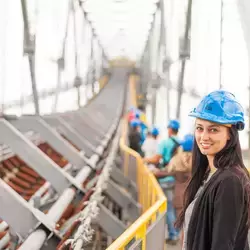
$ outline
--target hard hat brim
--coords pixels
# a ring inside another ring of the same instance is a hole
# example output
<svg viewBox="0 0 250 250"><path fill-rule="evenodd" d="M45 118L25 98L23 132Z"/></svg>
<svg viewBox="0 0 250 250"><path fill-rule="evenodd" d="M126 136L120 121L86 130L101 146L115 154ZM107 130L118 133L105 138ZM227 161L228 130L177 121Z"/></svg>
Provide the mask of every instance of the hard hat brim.
<svg viewBox="0 0 250 250"><path fill-rule="evenodd" d="M203 114L195 112L194 113L193 111L189 113L190 118L191 117L198 118L204 120L205 120L219 124L226 126L234 125L238 122L233 122L226 119L224 119L215 115L209 114L207 113Z"/></svg>

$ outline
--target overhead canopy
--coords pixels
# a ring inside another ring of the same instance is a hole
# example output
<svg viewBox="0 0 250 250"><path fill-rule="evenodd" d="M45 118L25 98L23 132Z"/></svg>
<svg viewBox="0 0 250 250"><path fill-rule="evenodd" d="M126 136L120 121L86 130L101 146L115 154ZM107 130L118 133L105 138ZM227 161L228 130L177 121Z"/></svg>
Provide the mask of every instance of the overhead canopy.
<svg viewBox="0 0 250 250"><path fill-rule="evenodd" d="M126 57L132 60L137 60L143 52L152 24L157 7L158 0L146 0L106 0L105 2L102 0L88 0L83 2L83 8L87 14L87 19L90 21L95 33L99 39L105 51L108 58L111 59L119 57Z"/></svg>

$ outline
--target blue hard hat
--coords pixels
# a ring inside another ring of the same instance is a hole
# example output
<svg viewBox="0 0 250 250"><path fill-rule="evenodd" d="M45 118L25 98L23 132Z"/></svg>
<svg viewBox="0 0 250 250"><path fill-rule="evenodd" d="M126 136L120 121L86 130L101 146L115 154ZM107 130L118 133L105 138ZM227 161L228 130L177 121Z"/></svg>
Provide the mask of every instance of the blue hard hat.
<svg viewBox="0 0 250 250"><path fill-rule="evenodd" d="M141 112L137 110L135 112L135 118L140 118Z"/></svg>
<svg viewBox="0 0 250 250"><path fill-rule="evenodd" d="M134 119L130 121L130 125L131 127L135 127L139 126L141 122L140 121L139 119Z"/></svg>
<svg viewBox="0 0 250 250"><path fill-rule="evenodd" d="M182 140L181 145L183 149L183 151L189 152L192 151L194 140L194 136L191 134L187 134L186 136L185 134L183 141Z"/></svg>
<svg viewBox="0 0 250 250"><path fill-rule="evenodd" d="M178 130L180 128L180 124L178 120L170 120L167 127L170 128L175 129L173 130Z"/></svg>
<svg viewBox="0 0 250 250"><path fill-rule="evenodd" d="M159 129L155 127L153 127L151 131L151 134L154 136L158 136L159 134Z"/></svg>
<svg viewBox="0 0 250 250"><path fill-rule="evenodd" d="M245 125L244 116L244 112L243 108L232 93L223 90L219 90L210 93L202 99L198 106L191 111L189 115L190 116L202 119L221 124L231 124L236 125L237 130L243 130Z"/></svg>

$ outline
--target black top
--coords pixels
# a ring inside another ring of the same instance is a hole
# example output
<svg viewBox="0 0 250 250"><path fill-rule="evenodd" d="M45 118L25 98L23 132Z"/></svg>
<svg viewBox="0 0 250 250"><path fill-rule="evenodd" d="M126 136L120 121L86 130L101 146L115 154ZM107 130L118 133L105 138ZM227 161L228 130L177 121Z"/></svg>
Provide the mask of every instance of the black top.
<svg viewBox="0 0 250 250"><path fill-rule="evenodd" d="M248 233L248 227L247 223L248 219L248 212L247 199L248 195L245 188L249 181L244 172L238 168L233 168L235 169L218 170L211 178L209 182L205 184L204 188L201 194L197 199L195 203L189 225L187 236L187 250L249 250L249 247L247 239Z"/></svg>
<svg viewBox="0 0 250 250"><path fill-rule="evenodd" d="M140 144L141 138L140 134L137 130L131 129L128 138L129 136L129 144L130 148L131 148L137 152L140 153L141 149L141 145Z"/></svg>

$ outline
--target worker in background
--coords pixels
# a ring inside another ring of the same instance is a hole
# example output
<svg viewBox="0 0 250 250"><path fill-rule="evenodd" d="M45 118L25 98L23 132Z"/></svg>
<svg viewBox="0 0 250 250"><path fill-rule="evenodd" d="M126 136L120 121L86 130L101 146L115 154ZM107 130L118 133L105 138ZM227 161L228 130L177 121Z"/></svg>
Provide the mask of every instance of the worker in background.
<svg viewBox="0 0 250 250"><path fill-rule="evenodd" d="M159 129L155 127L153 127L150 132L148 132L147 136L143 144L142 145L142 150L144 153L144 157L147 158L152 157L157 154L158 144Z"/></svg>
<svg viewBox="0 0 250 250"><path fill-rule="evenodd" d="M163 167L167 166L170 161L172 157L176 152L176 151L180 144L179 141L178 136L177 136L180 126L179 122L176 120L171 120L168 125L168 138L159 143L157 152L154 156L150 157L145 157L144 160L145 163L150 163Z"/></svg>
<svg viewBox="0 0 250 250"><path fill-rule="evenodd" d="M129 147L134 150L140 154L142 153L141 148L141 143L140 127L140 123L141 123L139 119L132 119L130 123L130 127L128 139L129 139Z"/></svg>
<svg viewBox="0 0 250 250"><path fill-rule="evenodd" d="M176 154L178 147L179 149L180 143L178 137L178 133L180 126L179 121L175 120L170 120L168 126L168 138L159 143L157 154L153 156L148 158L144 158L144 162L148 164L154 164L160 168L165 167L167 168L171 159ZM168 236L167 243L174 245L178 243L179 233L175 228L174 224L176 220L176 216L173 205L173 191L175 180L173 176L169 176L165 178L159 178L158 180L162 188L166 189L167 203L167 216Z"/></svg>
<svg viewBox="0 0 250 250"><path fill-rule="evenodd" d="M140 120L146 125L148 125L147 119L145 111L145 107L140 105L139 107L138 105L138 109L140 112Z"/></svg>
<svg viewBox="0 0 250 250"><path fill-rule="evenodd" d="M186 189L188 182L191 177L192 154L192 150L194 141L194 136L191 134L187 134L186 136L185 134L183 141L181 142L181 146L178 150L177 154L172 158L169 164L166 168L159 170L161 169L154 169L153 171L154 175L158 178L170 176L173 176L175 179L174 193L173 204L176 214L177 219L178 218L183 208L184 200L184 193Z"/></svg>
<svg viewBox="0 0 250 250"><path fill-rule="evenodd" d="M148 129L147 125L143 122L141 120L140 127L140 131L141 139L140 144L142 145L143 144L145 140L147 135Z"/></svg>
<svg viewBox="0 0 250 250"><path fill-rule="evenodd" d="M136 109L138 108L132 107L131 107L128 112L128 120L130 123L133 119L137 118L138 120L140 117L140 110Z"/></svg>
<svg viewBox="0 0 250 250"><path fill-rule="evenodd" d="M141 142L140 140L141 145L142 145L146 138L147 133L148 129L145 113L139 109L134 107L132 107L129 109L128 116L128 121L130 122L135 119L137 119L141 121L140 124L140 130Z"/></svg>
<svg viewBox="0 0 250 250"><path fill-rule="evenodd" d="M129 109L128 116L127 115L128 118L128 122L130 122L134 119L136 118L135 115L136 108L132 107Z"/></svg>
<svg viewBox="0 0 250 250"><path fill-rule="evenodd" d="M147 136L148 128L146 121L146 118L144 118L145 116L145 112L144 114L141 110L137 109L135 112L135 118L140 120L141 121L140 126L140 127L141 143L140 141L141 145L143 144Z"/></svg>

